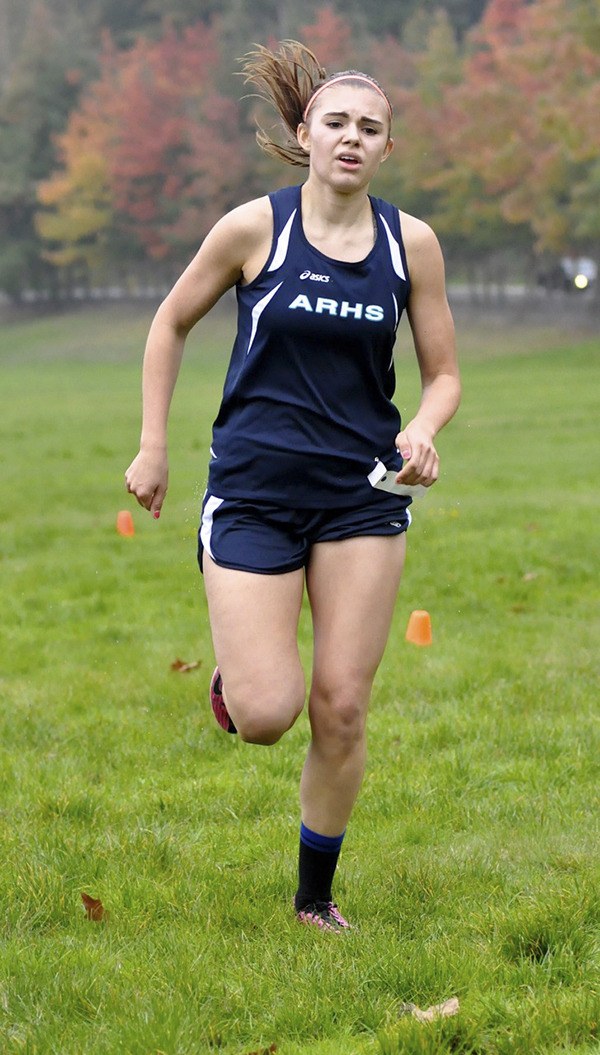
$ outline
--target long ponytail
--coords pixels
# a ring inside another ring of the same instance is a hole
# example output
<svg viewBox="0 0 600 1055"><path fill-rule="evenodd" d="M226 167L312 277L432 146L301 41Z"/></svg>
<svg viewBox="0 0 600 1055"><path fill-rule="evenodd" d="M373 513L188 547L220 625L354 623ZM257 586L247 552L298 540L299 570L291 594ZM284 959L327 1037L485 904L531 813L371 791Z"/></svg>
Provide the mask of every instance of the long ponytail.
<svg viewBox="0 0 600 1055"><path fill-rule="evenodd" d="M280 145L260 125L256 135L260 147L268 154L294 166L308 167L309 162L308 155L298 144L296 134L298 126L303 120L304 111L316 87L326 79L326 72L312 51L297 41L289 40L280 43L277 52L260 45L243 57L242 73L245 84L252 84L257 90L257 94L271 104L280 115L286 132L286 141Z"/></svg>

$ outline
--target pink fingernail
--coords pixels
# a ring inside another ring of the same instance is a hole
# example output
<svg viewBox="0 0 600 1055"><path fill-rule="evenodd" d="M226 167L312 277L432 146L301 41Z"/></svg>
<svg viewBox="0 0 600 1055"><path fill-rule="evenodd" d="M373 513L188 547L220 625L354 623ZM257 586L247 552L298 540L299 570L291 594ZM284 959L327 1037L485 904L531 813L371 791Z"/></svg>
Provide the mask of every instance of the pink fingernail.
<svg viewBox="0 0 600 1055"><path fill-rule="evenodd" d="M156 520L160 518L160 510L155 510L153 514L154 519L156 519Z"/></svg>

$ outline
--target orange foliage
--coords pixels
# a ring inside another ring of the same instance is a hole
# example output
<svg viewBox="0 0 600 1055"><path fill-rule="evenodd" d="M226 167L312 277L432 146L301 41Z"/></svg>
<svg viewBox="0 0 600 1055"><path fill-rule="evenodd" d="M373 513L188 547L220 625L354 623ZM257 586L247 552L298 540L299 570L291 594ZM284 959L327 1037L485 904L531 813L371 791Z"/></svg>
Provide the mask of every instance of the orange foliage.
<svg viewBox="0 0 600 1055"><path fill-rule="evenodd" d="M580 30L574 10L565 0L492 0L479 27L470 36L471 53L465 64L462 82L446 91L440 131L448 159L455 173L461 168L479 180L484 194L495 199L504 221L530 225L540 248L560 249L568 245L576 219L573 192L580 181L586 179L585 168L600 152L600 55L591 49Z"/></svg>
<svg viewBox="0 0 600 1055"><path fill-rule="evenodd" d="M326 5L318 9L315 23L301 27L301 39L316 55L328 74L351 67L356 63L356 52L350 24L330 6Z"/></svg>
<svg viewBox="0 0 600 1055"><path fill-rule="evenodd" d="M180 34L170 27L158 42L140 38L128 52L118 52L106 36L100 63L101 77L89 87L59 142L63 169L40 187L39 201L56 212L39 214L38 225L43 237L69 245L76 257L80 239L69 202L85 197L90 157L100 158L104 167L104 191L111 204L111 221L156 260L195 248L219 216L241 198L245 158L239 146L240 132L236 104L219 93L215 86L219 63L218 42L215 31L201 23L184 29ZM105 225L105 219L85 234L87 241Z"/></svg>

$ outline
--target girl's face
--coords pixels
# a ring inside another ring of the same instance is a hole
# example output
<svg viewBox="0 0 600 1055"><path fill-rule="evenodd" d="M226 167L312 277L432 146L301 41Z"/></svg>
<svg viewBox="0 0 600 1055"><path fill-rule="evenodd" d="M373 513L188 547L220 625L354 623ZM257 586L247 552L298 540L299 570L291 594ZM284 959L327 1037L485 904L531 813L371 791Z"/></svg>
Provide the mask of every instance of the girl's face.
<svg viewBox="0 0 600 1055"><path fill-rule="evenodd" d="M393 148L393 141L390 137L390 119L385 100L371 88L347 83L333 84L321 93L311 108L306 122L298 126L298 143L310 156L310 172L342 193L348 193L366 187Z"/></svg>

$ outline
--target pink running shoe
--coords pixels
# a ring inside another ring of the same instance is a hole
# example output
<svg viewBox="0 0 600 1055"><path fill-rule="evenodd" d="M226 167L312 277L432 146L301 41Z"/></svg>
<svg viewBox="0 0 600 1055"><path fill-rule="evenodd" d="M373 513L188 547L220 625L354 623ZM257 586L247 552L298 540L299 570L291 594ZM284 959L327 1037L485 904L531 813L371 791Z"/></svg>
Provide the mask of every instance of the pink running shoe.
<svg viewBox="0 0 600 1055"><path fill-rule="evenodd" d="M351 925L340 913L337 905L333 902L329 902L327 907L330 915L337 923L341 929L353 929Z"/></svg>
<svg viewBox="0 0 600 1055"><path fill-rule="evenodd" d="M304 924L315 926L322 930L337 932L348 929L352 929L351 925L341 914L336 904L332 902L318 902L308 905L298 912L296 917L298 921Z"/></svg>
<svg viewBox="0 0 600 1055"><path fill-rule="evenodd" d="M218 666L213 673L210 685L210 700L213 713L218 724L227 732L233 734L237 733L237 730L229 715L224 701L223 694L222 680Z"/></svg>

